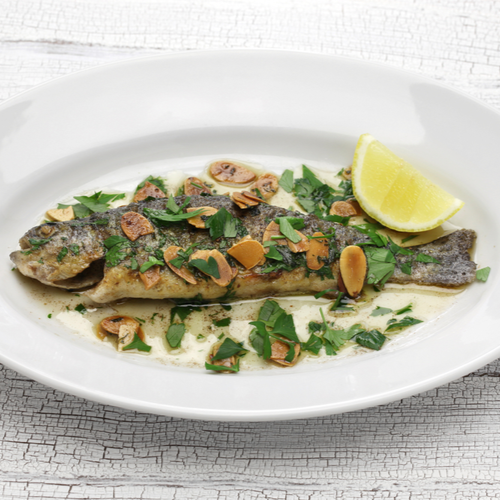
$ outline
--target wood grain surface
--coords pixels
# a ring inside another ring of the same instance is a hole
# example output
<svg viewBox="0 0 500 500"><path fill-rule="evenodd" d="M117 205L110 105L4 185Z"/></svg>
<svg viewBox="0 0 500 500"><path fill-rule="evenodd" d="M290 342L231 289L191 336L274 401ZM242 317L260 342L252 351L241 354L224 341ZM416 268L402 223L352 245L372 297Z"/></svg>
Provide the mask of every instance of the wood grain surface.
<svg viewBox="0 0 500 500"><path fill-rule="evenodd" d="M53 390L1 366L0 371L0 499L286 499L471 499L500 498L500 401L498 387L500 365L498 361L462 379L432 391L388 405L342 415L307 420L267 423L221 423L184 420L137 413L95 403ZM0 101L50 79L104 63L150 54L209 48L279 48L343 55L397 66L447 82L500 109L500 1L439 0L309 1L253 1L193 0L139 1L0 0Z"/></svg>

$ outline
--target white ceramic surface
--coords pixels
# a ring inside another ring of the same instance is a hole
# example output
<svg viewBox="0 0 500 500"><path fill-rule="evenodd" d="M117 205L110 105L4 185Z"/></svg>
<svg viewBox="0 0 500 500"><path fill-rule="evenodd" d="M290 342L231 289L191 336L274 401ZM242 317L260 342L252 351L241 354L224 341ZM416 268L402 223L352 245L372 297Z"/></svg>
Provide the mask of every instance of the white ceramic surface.
<svg viewBox="0 0 500 500"><path fill-rule="evenodd" d="M0 108L0 215L2 223L0 286L0 360L7 365L48 385L94 400L143 411L193 418L232 420L262 420L299 418L348 411L395 400L443 384L487 363L500 355L498 304L499 297L497 244L500 209L496 188L498 181L496 163L500 153L500 115L486 105L430 80L384 66L318 55L269 51L213 51L156 57L109 65L53 81L7 101ZM46 208L70 192L144 176L164 164L186 163L186 158L238 155L297 158L339 166L349 164L358 136L368 131L467 203L454 222L478 231L476 262L493 268L488 283L474 283L439 321L427 323L415 336L393 348L339 362L280 371L242 373L225 377L194 370L152 364L143 358L122 356L93 346L46 319L45 311L31 298L18 276L10 271L9 252L17 248L17 240Z"/></svg>

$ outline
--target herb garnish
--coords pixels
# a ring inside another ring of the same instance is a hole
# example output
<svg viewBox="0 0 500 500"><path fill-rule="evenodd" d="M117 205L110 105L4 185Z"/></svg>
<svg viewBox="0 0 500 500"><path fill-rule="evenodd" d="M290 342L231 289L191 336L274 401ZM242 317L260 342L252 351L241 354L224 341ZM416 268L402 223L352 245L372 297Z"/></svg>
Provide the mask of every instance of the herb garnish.
<svg viewBox="0 0 500 500"><path fill-rule="evenodd" d="M79 245L77 244L73 244L69 245L69 248L75 256L78 256L79 254Z"/></svg>
<svg viewBox="0 0 500 500"><path fill-rule="evenodd" d="M491 269L490 267L486 267L476 271L476 279L480 281L486 282L489 276Z"/></svg>
<svg viewBox="0 0 500 500"><path fill-rule="evenodd" d="M440 264L440 262L436 259L431 256L421 253L419 253L416 257L416 259L414 259L418 262L427 263L433 263Z"/></svg>
<svg viewBox="0 0 500 500"><path fill-rule="evenodd" d="M232 356L239 355L249 351L243 347L243 342L237 343L230 338L226 337L221 345L218 349L217 352L212 358L213 361L218 360L226 359Z"/></svg>
<svg viewBox="0 0 500 500"><path fill-rule="evenodd" d="M117 265L129 255L125 250L131 247L131 242L127 238L115 235L109 237L103 242L104 246L108 249L105 256L106 264L109 267L113 267Z"/></svg>
<svg viewBox="0 0 500 500"><path fill-rule="evenodd" d="M386 336L379 331L374 329L370 331L365 331L355 336L355 340L358 344L371 349L376 350L380 350L387 338Z"/></svg>
<svg viewBox="0 0 500 500"><path fill-rule="evenodd" d="M140 273L144 273L149 269L155 265L159 265L162 266L165 264L163 260L160 260L155 257L151 255L150 255L147 261L142 264L140 268Z"/></svg>
<svg viewBox="0 0 500 500"><path fill-rule="evenodd" d="M388 327L386 328L385 332L387 332L391 330L395 330L402 329L422 322L423 321L407 316L402 319L403 320L397 321L396 319L392 319L387 322Z"/></svg>
<svg viewBox="0 0 500 500"><path fill-rule="evenodd" d="M174 198L170 197L167 202L165 210L161 210L146 208L144 208L144 212L152 221L155 225L161 227L168 226L174 222L178 222L203 214L203 209L199 209L186 213L181 211L189 204L191 197L187 196L181 206L177 205Z"/></svg>
<svg viewBox="0 0 500 500"><path fill-rule="evenodd" d="M109 209L109 206L111 202L125 198L125 193L113 194L105 194L101 191L89 196L77 196L73 197L80 203L74 205L58 204L58 209L63 209L72 206L76 219L87 217L92 214L97 212L99 213L104 212ZM104 222L94 222L98 224Z"/></svg>
<svg viewBox="0 0 500 500"><path fill-rule="evenodd" d="M87 311L86 307L81 303L75 307L75 311L76 311L82 314L82 315L86 313Z"/></svg>
<svg viewBox="0 0 500 500"><path fill-rule="evenodd" d="M299 218L289 217L279 217L274 220L279 225L281 234L294 243L297 243L301 241L301 238L294 229L302 229L305 225L303 219Z"/></svg>
<svg viewBox="0 0 500 500"><path fill-rule="evenodd" d="M63 259L68 253L68 248L66 247L62 247L62 248L57 256L57 261L60 263Z"/></svg>
<svg viewBox="0 0 500 500"><path fill-rule="evenodd" d="M220 278L220 275L217 263L213 256L208 256L208 260L200 259L194 259L189 261L188 265L198 269L204 273L218 279Z"/></svg>
<svg viewBox="0 0 500 500"><path fill-rule="evenodd" d="M146 182L150 182L150 183L155 185L165 193L167 192L166 187L162 178L158 177L154 177L150 175L136 187L135 192L136 193L145 186Z"/></svg>
<svg viewBox="0 0 500 500"><path fill-rule="evenodd" d="M231 322L231 318L227 317L229 318L224 318L220 320L213 320L213 325L216 327L228 327Z"/></svg>
<svg viewBox="0 0 500 500"><path fill-rule="evenodd" d="M176 306L171 309L171 316L170 321L173 325L176 314L178 316L181 322L184 322L188 315L192 313L194 311L201 311L201 308L192 306Z"/></svg>
<svg viewBox="0 0 500 500"><path fill-rule="evenodd" d="M184 323L175 323L170 325L166 335L166 339L169 344L172 348L176 348L180 346L183 337L185 333L185 327Z"/></svg>
<svg viewBox="0 0 500 500"><path fill-rule="evenodd" d="M239 372L239 357L235 365L231 367L223 366L219 365L215 365L205 362L205 367L207 370L218 371L224 371Z"/></svg>
<svg viewBox="0 0 500 500"><path fill-rule="evenodd" d="M136 349L140 351L148 352L151 350L151 346L148 345L142 341L136 332L134 332L134 337L131 343L130 343L122 348L124 350Z"/></svg>
<svg viewBox="0 0 500 500"><path fill-rule="evenodd" d="M412 309L413 305L411 302L410 304L398 310L394 311L395 316L396 315L400 315L408 312L412 312Z"/></svg>
<svg viewBox="0 0 500 500"><path fill-rule="evenodd" d="M294 184L293 179L294 175L292 171L288 169L283 172L283 173L278 183L286 192L291 193L293 189Z"/></svg>
<svg viewBox="0 0 500 500"><path fill-rule="evenodd" d="M220 209L213 215L207 218L205 222L205 227L209 229L210 236L214 241L222 236L228 238L233 238L237 236L241 237L246 235L248 232L239 219L232 216L224 207Z"/></svg>
<svg viewBox="0 0 500 500"><path fill-rule="evenodd" d="M52 240L50 239L37 239L31 238L27 241L33 246L32 250L38 250L40 247L41 246L46 244Z"/></svg>
<svg viewBox="0 0 500 500"><path fill-rule="evenodd" d="M376 310L375 308L370 315L370 316L374 317L388 314L392 312L393 312L393 310L389 308L379 307L381 306L376 306Z"/></svg>

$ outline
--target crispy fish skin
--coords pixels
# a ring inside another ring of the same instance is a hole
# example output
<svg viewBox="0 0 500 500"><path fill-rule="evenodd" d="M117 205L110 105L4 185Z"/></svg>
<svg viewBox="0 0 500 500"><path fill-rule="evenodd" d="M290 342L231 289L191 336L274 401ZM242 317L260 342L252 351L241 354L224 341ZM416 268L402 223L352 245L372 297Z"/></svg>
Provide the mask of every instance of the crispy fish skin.
<svg viewBox="0 0 500 500"><path fill-rule="evenodd" d="M121 216L127 212L134 211L146 216L144 209L164 210L168 199L134 203L75 221L45 224L32 229L19 241L23 251L14 252L10 257L22 273L49 285L75 289L97 285L84 293L95 302L104 303L124 298L190 299L200 295L206 300L216 300L231 294L231 298L254 298L270 296L308 294L337 287L338 265L338 252L346 246L368 241L367 237L355 229L319 219L314 215L295 212L265 204L243 211L226 196L196 196L191 197L188 207L210 206L219 209L224 208L240 220L252 238L261 241L268 223L277 217L288 216L303 218L305 225L301 232L308 236L319 230L325 234L335 231L335 237L330 240L330 256L327 263L331 273L324 275L306 269L305 264L290 271L278 270L267 273L262 272L265 265L246 270L224 252L242 236L212 241L208 230L196 228L186 223L174 223L166 228L155 228L155 232L141 237L134 244L135 257L139 266L158 250L162 251L172 245L186 248L196 243L197 247L216 248L224 254L232 266L238 268L238 274L229 288L220 287L210 279L198 274L198 285L188 284L164 265L160 269L160 282L146 291L137 270L131 270L131 261L128 257L113 267L105 266L103 241L112 235L125 236L120 225ZM414 263L415 275L408 276L400 271L400 266L409 258L398 254L395 274L390 282L446 286L457 286L474 281L476 265L470 261L469 252L476 234L472 231L462 230L428 244L412 248L437 258L443 265ZM58 263L61 248L79 244L78 256L71 251ZM34 250L29 243L29 239L51 238L49 242ZM186 196L175 198L177 205L182 205ZM107 220L107 224L95 224L103 219ZM26 249L32 249L27 256Z"/></svg>

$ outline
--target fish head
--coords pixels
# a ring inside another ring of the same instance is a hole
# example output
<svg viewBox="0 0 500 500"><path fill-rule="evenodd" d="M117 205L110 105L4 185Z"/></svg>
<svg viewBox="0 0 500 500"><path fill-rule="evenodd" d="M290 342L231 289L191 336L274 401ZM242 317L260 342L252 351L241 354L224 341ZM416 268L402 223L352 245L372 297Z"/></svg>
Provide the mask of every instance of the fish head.
<svg viewBox="0 0 500 500"><path fill-rule="evenodd" d="M100 230L93 229L91 225L78 226L65 222L47 223L30 229L19 241L21 250L11 253L10 257L12 261L23 275L36 279L45 284L62 288L77 289L97 283L103 277L103 264L104 250L101 243L102 239L96 234Z"/></svg>

